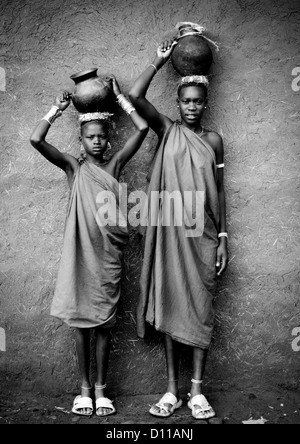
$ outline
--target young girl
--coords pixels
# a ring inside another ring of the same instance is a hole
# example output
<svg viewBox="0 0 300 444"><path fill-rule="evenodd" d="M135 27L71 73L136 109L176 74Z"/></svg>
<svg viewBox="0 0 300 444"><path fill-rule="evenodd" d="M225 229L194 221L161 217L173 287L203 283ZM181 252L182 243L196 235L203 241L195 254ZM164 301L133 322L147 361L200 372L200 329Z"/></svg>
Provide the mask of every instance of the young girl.
<svg viewBox="0 0 300 444"><path fill-rule="evenodd" d="M108 123L109 113L96 113L84 114L80 116L81 130L80 139L86 155L79 159L59 151L45 140L48 131L52 123L70 105L70 94L64 93L62 101L56 98L56 104L37 126L31 136L30 142L46 159L65 171L70 187L71 193L66 223L62 256L58 274L55 294L50 314L63 320L70 326L76 328L76 344L81 380L81 394L75 398L72 410L75 414L90 416L94 411L92 399L95 395L96 405L96 415L107 416L116 412L111 400L105 397L106 379L110 346L110 332L115 323L117 305L120 295L121 262L123 249L128 237L127 225L116 220L105 224L105 217L100 218L101 202L112 206L110 214L122 216L119 206L119 176L121 171L141 145L148 131L148 126L145 120L139 116L132 105L121 93L116 79L112 75L111 80L114 93L121 107L129 114L136 129L123 148L108 160L103 159L109 143ZM89 373L90 361L90 332L93 327L96 333L96 350L97 376L94 395ZM113 196L106 203L101 194Z"/></svg>
<svg viewBox="0 0 300 444"><path fill-rule="evenodd" d="M202 125L201 121L207 102L207 78L203 76L186 77L181 80L178 90L177 106L180 112L181 122L174 122L166 116L159 113L145 97L149 86L154 76L169 58L176 42L166 41L159 46L155 60L141 75L136 81L130 93L131 101L158 136L160 145L155 158L148 192L149 202L152 192L184 192L199 191L204 197L202 210L203 224L203 233L187 233L186 226L164 226L160 223L147 226L145 241L144 258L141 277L141 296L138 308L138 336L145 337L145 320L157 329L165 334L165 347L168 381L166 393L150 411L153 416L168 417L182 405L178 388L179 363L178 354L178 342L193 347L193 373L188 405L195 419L208 419L216 414L202 393L202 382L208 350L211 340L214 313L212 303L217 274L222 274L227 266L227 239L225 215L225 201L223 183L223 146L221 137L216 133L205 129ZM158 216L157 220L163 221L166 211L166 201L162 198L156 209ZM152 200L151 213L156 204Z"/></svg>

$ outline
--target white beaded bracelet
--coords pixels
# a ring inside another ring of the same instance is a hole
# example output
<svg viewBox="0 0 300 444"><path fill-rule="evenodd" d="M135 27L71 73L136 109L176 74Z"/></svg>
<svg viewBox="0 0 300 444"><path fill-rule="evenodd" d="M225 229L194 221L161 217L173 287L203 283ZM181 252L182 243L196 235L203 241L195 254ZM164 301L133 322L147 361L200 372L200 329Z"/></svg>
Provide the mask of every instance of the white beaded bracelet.
<svg viewBox="0 0 300 444"><path fill-rule="evenodd" d="M129 115L136 110L135 109L135 108L129 100L125 98L126 97L122 94L119 94L117 97L117 101L118 103L125 112Z"/></svg>
<svg viewBox="0 0 300 444"><path fill-rule="evenodd" d="M227 232L223 232L218 234L218 238L224 237L228 238L228 233Z"/></svg>
<svg viewBox="0 0 300 444"><path fill-rule="evenodd" d="M62 111L57 106L53 105L50 110L42 119L42 120L46 120L50 125L52 125L57 117L59 117L62 115Z"/></svg>

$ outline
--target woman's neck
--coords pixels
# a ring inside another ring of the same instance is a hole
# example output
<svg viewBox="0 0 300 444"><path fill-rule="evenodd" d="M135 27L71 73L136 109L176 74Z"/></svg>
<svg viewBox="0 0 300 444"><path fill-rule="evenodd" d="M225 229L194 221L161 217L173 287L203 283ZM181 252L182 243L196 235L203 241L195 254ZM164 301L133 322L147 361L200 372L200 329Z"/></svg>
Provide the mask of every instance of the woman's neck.
<svg viewBox="0 0 300 444"><path fill-rule="evenodd" d="M194 132L198 134L203 132L203 128L201 124L201 122L198 122L194 125L190 125L186 122L183 120L182 119L181 124L184 126Z"/></svg>
<svg viewBox="0 0 300 444"><path fill-rule="evenodd" d="M98 157L91 156L87 154L86 159L87 161L96 165L100 166L106 163L105 159L104 161L102 154L101 156L96 156Z"/></svg>

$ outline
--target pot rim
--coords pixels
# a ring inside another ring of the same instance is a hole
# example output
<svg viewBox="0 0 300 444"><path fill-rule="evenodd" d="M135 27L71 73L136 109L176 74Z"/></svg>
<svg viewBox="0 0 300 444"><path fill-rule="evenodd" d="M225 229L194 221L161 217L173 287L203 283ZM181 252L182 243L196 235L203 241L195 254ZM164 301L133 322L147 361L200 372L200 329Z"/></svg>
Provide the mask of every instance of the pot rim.
<svg viewBox="0 0 300 444"><path fill-rule="evenodd" d="M189 31L187 30L186 32L181 35L180 34L177 38L177 40L179 40L187 36L195 36L202 37L203 39L203 35L197 31Z"/></svg>
<svg viewBox="0 0 300 444"><path fill-rule="evenodd" d="M71 75L70 78L73 80L75 80L83 76L85 76L89 74L95 73L96 75L98 68L90 68L90 69L77 72Z"/></svg>

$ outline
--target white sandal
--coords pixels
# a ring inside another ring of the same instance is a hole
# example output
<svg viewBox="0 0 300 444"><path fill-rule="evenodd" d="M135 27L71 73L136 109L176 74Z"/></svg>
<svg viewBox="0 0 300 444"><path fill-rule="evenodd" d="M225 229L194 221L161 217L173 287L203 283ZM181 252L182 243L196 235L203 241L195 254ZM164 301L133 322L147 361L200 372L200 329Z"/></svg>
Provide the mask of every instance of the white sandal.
<svg viewBox="0 0 300 444"><path fill-rule="evenodd" d="M112 415L116 413L116 410L114 406L113 405L113 401L108 398L104 397L100 397L96 399L96 415L100 417L104 417ZM98 413L98 409L100 408L112 410L109 413L101 414ZM104 390L107 386L106 384L102 385L99 385L95 384L95 389L97 389Z"/></svg>
<svg viewBox="0 0 300 444"><path fill-rule="evenodd" d="M113 405L113 401L108 398L104 397L101 397L96 400L96 412L97 416L102 417L108 416L112 415L116 413L116 410L114 406ZM107 409L112 410L108 413L104 414L99 414L98 411L99 408Z"/></svg>
<svg viewBox="0 0 300 444"><path fill-rule="evenodd" d="M82 416L91 416L93 413L93 403L91 398L89 397L84 397L80 395L78 395L74 400L72 409L72 413ZM83 413L80 411L84 409L90 409L90 413Z"/></svg>
<svg viewBox="0 0 300 444"><path fill-rule="evenodd" d="M192 411L192 415L195 419L202 420L210 419L216 415L212 407L208 402L205 396L201 394L196 395L192 398L190 392L188 395L189 400L188 402L188 406ZM193 378L191 381L193 384L197 384L202 385L203 381L201 380L197 380Z"/></svg>
<svg viewBox="0 0 300 444"><path fill-rule="evenodd" d="M192 398L190 394L188 394L189 397L188 406L192 411L192 415L195 419L200 420L206 420L211 418L215 416L216 415L212 407L208 402L206 398L203 394L197 395L193 397Z"/></svg>
<svg viewBox="0 0 300 444"><path fill-rule="evenodd" d="M176 395L175 397L172 393L168 392L162 397L158 403L151 407L149 413L154 416L159 417L169 417L178 409L182 406L182 401L181 399L177 400ZM164 411L165 413L156 412L155 407L159 408L159 409ZM166 404L172 405L170 409Z"/></svg>

